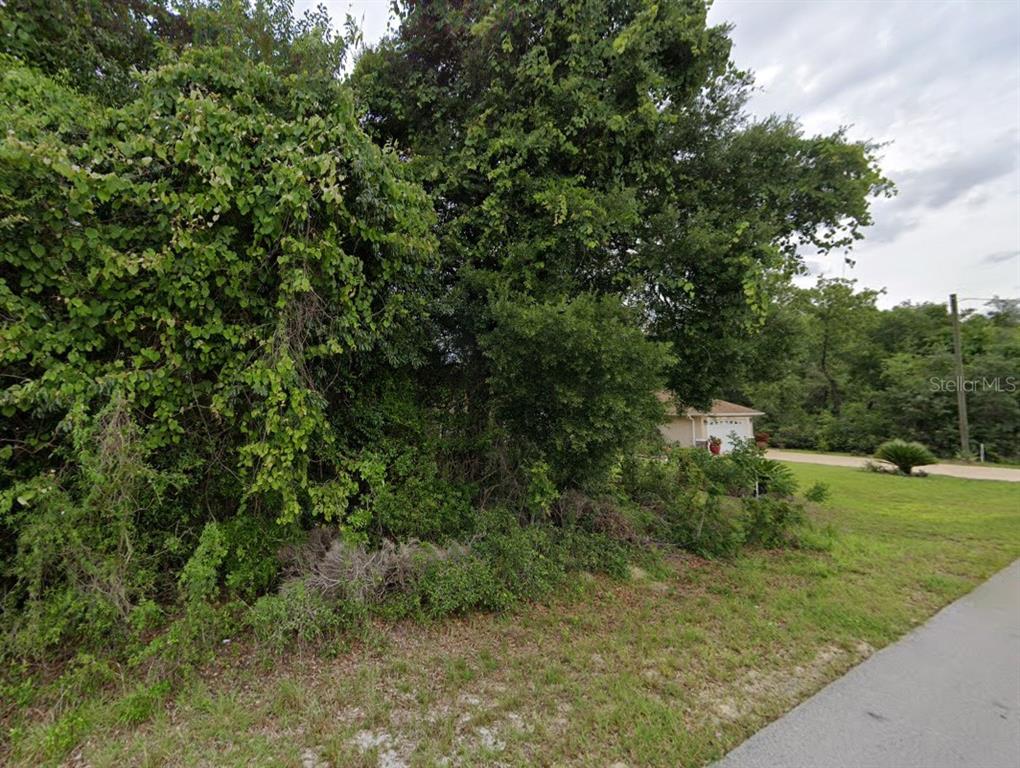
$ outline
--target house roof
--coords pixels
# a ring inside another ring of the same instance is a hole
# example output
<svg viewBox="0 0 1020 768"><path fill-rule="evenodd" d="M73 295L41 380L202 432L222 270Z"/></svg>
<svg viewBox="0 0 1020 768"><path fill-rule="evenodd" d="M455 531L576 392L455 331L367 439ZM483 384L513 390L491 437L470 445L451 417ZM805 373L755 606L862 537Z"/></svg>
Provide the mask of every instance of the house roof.
<svg viewBox="0 0 1020 768"><path fill-rule="evenodd" d="M732 416L736 415L757 416L764 415L764 413L752 408L727 401L717 399L712 401L710 409L707 413L694 409L688 409L688 415Z"/></svg>
<svg viewBox="0 0 1020 768"><path fill-rule="evenodd" d="M690 417L695 416L761 416L765 413L749 407L722 400L717 399L712 401L708 411L691 408L686 408L683 414ZM671 393L666 391L661 391L656 394L659 401L667 404L667 414L673 416L678 415Z"/></svg>

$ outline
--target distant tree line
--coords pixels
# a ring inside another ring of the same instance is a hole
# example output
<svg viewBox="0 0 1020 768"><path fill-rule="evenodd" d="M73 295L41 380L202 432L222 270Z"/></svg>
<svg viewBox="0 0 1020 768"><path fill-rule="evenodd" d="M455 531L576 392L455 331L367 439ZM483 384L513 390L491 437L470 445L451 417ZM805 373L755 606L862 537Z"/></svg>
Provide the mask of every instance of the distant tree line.
<svg viewBox="0 0 1020 768"><path fill-rule="evenodd" d="M731 397L752 403L767 414L757 424L777 446L871 454L884 440L898 438L924 443L943 458L960 453L956 391L961 385L966 390L972 454L983 444L990 460L1020 458L1020 314L1015 301L997 300L965 311L961 325L964 367L963 382L958 382L954 366L951 320L945 303L902 304L887 310L875 306L880 293L841 279L821 279L813 288L799 288L784 283L776 287L767 315L755 337L749 343L741 380L728 390Z"/></svg>

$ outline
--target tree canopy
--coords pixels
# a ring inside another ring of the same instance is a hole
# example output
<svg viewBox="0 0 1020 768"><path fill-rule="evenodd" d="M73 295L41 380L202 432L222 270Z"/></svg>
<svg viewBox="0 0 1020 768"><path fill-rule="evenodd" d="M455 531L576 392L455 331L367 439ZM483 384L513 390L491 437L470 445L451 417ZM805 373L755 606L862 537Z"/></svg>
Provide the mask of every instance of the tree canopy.
<svg viewBox="0 0 1020 768"><path fill-rule="evenodd" d="M775 292L759 336L749 346L744 373L736 375L727 391L730 397L748 400L767 413L758 425L770 434L774 443L791 447L871 453L886 440L900 438L924 443L940 455L953 456L959 449L956 394L957 381L952 354L951 323L945 304L903 304L883 311L876 304L880 292L859 288L853 280L823 279L807 290L786 286ZM982 442L989 457L1014 458L1020 448L1020 383L1014 363L1020 356L1020 323L1013 308L1007 302L984 312L967 311L962 322L964 369L973 453Z"/></svg>
<svg viewBox="0 0 1020 768"><path fill-rule="evenodd" d="M556 537L492 524L494 508L521 524L549 520L557 500L610 494L626 461L663 415L654 393L667 383L684 403L703 404L749 362L745 337L768 322L771 291L799 270L802 249L847 249L870 221L869 199L888 190L870 145L837 134L807 137L792 118L753 120L744 112L753 77L731 63L727 28L709 25L703 0L481 0L398 4L398 29L361 55L350 78L340 76L353 31L340 37L320 11L297 19L289 1L210 0L167 7L157 1L14 0L0 9L5 41L0 58L0 228L0 527L5 625L29 647L55 647L78 633L125 629L145 606L266 592L280 579L279 546L325 523L351 546L420 538L440 545L500 530L528 552ZM843 352L835 349L820 370L830 398L842 398ZM503 604L499 590L471 603Z"/></svg>
<svg viewBox="0 0 1020 768"><path fill-rule="evenodd" d="M399 148L435 201L453 337L466 356L476 344L472 326L495 295L510 291L542 300L597 293L637 308L648 335L672 345L675 360L666 370L670 386L682 401L703 404L718 391L733 366L741 338L755 327L764 304L762 285L773 272L788 274L799 270L798 248L809 246L823 251L850 246L869 222L868 198L888 188L875 165L874 146L849 141L843 133L807 138L792 119L751 120L743 110L753 79L732 65L726 26L708 26L704 2L645 3L638 0L403 3L400 30L358 59L353 83L372 135Z"/></svg>

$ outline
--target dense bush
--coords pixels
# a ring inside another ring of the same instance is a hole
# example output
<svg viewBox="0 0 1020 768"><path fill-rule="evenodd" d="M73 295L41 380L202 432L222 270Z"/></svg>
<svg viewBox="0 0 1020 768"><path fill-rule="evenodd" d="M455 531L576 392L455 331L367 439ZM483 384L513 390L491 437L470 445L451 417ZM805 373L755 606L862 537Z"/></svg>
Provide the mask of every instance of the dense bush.
<svg viewBox="0 0 1020 768"><path fill-rule="evenodd" d="M897 439L883 443L874 454L876 458L894 465L903 474L910 475L915 467L928 465L936 463L936 457L923 445L916 442L909 442Z"/></svg>
<svg viewBox="0 0 1020 768"><path fill-rule="evenodd" d="M665 543L710 558L735 556L745 541L738 510L740 505L728 497L713 493L695 491L684 495L665 506L661 514L661 521L656 527Z"/></svg>
<svg viewBox="0 0 1020 768"><path fill-rule="evenodd" d="M730 64L727 30L707 23L707 5L680 1L562 2L398 3L399 28L339 77L346 50L321 13L296 20L289 2L132 3L18 0L0 6L0 113L0 543L1 659L34 660L104 647L165 669L206 658L218 639L246 624L269 642L323 639L368 611L433 616L542 597L578 568L624 575L629 548L655 540L709 554L731 553L747 536L772 543L787 517L744 513L739 499L785 494L790 479L754 454L717 461L695 454L665 462L632 458L662 413L653 393L667 379L686 403L715 395L763 310L766 282L797 270L799 247L843 248L869 223L868 198L885 188L870 147L842 135L806 137L792 120L749 121L743 110L752 82ZM304 569L277 554L310 546ZM156 699L141 692L139 712Z"/></svg>
<svg viewBox="0 0 1020 768"><path fill-rule="evenodd" d="M472 528L472 502L470 488L444 477L434 454L426 450L404 449L389 462L386 482L380 484L369 501L375 523L386 535L398 539L416 538L438 541L464 535Z"/></svg>
<svg viewBox="0 0 1020 768"><path fill-rule="evenodd" d="M737 440L731 453L716 456L702 449L674 449L664 461L659 457L632 459L625 463L621 477L621 487L626 496L646 511L645 524L658 541L711 557L733 556L745 544L773 547L792 543L804 521L803 511L793 497L798 486L788 468L764 457L764 449L757 447L753 440Z"/></svg>
<svg viewBox="0 0 1020 768"><path fill-rule="evenodd" d="M0 520L18 535L4 543L15 545L11 555L2 564L4 581L10 586L4 597L6 646L20 655L59 650L73 638L98 648L122 641L146 601L160 586L172 587L158 570L156 561L144 548L149 532L142 527L138 512L158 504L163 495L185 480L152 468L137 428L129 419L122 400L107 406L95 419L76 426L67 452L77 460L77 471L66 475L50 473L28 479L0 493Z"/></svg>
<svg viewBox="0 0 1020 768"><path fill-rule="evenodd" d="M503 508L486 512L476 534L468 544L451 544L443 547L411 541L398 544L386 540L378 548L344 541L335 529L316 528L303 543L289 546L283 556L289 576L277 594L262 596L244 618L259 638L277 648L294 639L318 644L353 626L371 612L390 618L410 617L434 619L473 610L500 611L521 600L542 599L563 583L570 573L583 570L622 578L627 574L631 551L629 545L608 535L573 526L559 528L549 524L521 525L516 516Z"/></svg>
<svg viewBox="0 0 1020 768"><path fill-rule="evenodd" d="M258 640L279 651L283 651L296 639L309 643L317 643L329 640L338 633L355 625L364 615L363 606L357 603L329 600L320 592L311 588L302 580L295 580L284 585L278 594L265 595L258 600L247 613L246 620Z"/></svg>
<svg viewBox="0 0 1020 768"><path fill-rule="evenodd" d="M472 553L452 560L430 562L412 596L416 609L428 617L433 618L464 613L473 610L499 610L507 607L513 602L515 595L500 578L489 561Z"/></svg>
<svg viewBox="0 0 1020 768"><path fill-rule="evenodd" d="M349 94L337 85L304 86L224 50L196 50L144 77L132 102L107 112L14 61L0 61L0 96L8 123L0 158L0 197L6 244L0 251L0 309L4 318L0 363L8 376L0 396L0 431L5 435L3 492L5 614L41 617L45 646L67 641L80 629L103 637L142 597L159 594L195 548L209 515L224 521L241 512L244 519L221 528L219 562L205 565L201 583L185 580L190 595L212 596L229 562L245 575L239 589L254 592L272 584L264 551L253 553L247 532L275 519L284 527L302 514L344 521L364 475L365 462L352 459L331 412L341 392L324 386L362 355L400 355L395 332L416 307L412 286L431 257L430 213L421 189L404 181L399 163L360 132Z"/></svg>
<svg viewBox="0 0 1020 768"><path fill-rule="evenodd" d="M492 392L495 412L514 444L526 450L530 447L550 464L554 485L584 484L603 478L609 466L660 423L663 411L654 394L661 388L661 376L670 360L666 345L648 341L630 312L614 299L582 296L569 302L531 304L521 301L502 301L493 308L494 328L482 338L482 348L490 365L488 384Z"/></svg>
<svg viewBox="0 0 1020 768"><path fill-rule="evenodd" d="M558 497L552 511L555 519L565 530L571 530L576 527L584 531L594 533L621 543L632 545L642 545L646 542L642 530L645 526L640 514L635 515L633 509L610 495L590 496L577 490L569 490Z"/></svg>

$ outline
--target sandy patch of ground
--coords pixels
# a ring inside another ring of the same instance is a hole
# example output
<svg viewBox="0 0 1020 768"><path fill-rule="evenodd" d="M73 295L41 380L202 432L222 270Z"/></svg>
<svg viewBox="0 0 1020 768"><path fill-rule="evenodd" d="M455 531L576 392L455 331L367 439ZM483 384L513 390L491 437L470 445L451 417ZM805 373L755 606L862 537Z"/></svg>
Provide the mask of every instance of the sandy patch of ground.
<svg viewBox="0 0 1020 768"><path fill-rule="evenodd" d="M764 672L754 669L747 670L737 684L706 690L703 695L703 701L718 722L732 722L752 714L759 702L795 701L817 688L832 677L834 668L850 666L870 656L875 650L867 643L861 642L850 652L836 646L826 646L819 650L813 659L806 663Z"/></svg>

